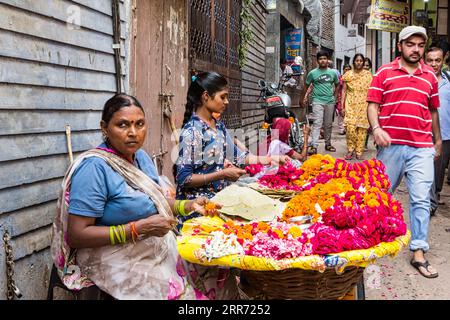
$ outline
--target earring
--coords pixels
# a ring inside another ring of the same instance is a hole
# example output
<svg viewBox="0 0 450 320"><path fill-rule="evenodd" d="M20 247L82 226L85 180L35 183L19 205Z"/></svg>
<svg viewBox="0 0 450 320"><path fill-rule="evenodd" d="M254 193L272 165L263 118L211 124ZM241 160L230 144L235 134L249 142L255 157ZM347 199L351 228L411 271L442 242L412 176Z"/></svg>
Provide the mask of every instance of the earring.
<svg viewBox="0 0 450 320"><path fill-rule="evenodd" d="M102 138L104 142L107 142L108 141L108 137L106 133L104 132L102 132Z"/></svg>

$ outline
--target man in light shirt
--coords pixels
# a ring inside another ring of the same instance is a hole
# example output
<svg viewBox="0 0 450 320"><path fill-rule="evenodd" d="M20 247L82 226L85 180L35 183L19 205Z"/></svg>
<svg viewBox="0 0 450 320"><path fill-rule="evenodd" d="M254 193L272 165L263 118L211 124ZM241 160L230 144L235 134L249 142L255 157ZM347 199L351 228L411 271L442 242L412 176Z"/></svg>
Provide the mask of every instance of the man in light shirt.
<svg viewBox="0 0 450 320"><path fill-rule="evenodd" d="M425 58L425 63L434 69L434 71L439 83L438 87L440 104L439 113L439 117L442 139L442 155L435 162L435 177L430 196L431 198L431 215L434 215L439 205L445 204L440 198L440 192L442 191L445 174L445 170L449 164L450 154L450 84L450 72L442 70L444 59L444 53L442 49L436 47L432 47L428 51Z"/></svg>

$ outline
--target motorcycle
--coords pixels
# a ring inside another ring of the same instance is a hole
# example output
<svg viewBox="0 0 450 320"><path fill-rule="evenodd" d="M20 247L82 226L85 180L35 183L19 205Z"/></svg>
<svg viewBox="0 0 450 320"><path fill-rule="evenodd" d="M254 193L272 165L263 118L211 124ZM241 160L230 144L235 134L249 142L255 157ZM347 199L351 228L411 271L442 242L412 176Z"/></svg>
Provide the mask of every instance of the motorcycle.
<svg viewBox="0 0 450 320"><path fill-rule="evenodd" d="M303 129L304 125L309 125L308 117L305 122L300 122L295 116L291 109L291 98L283 89L285 81L298 74L293 74L291 75L282 75L278 84L261 80L258 81L258 85L260 89L260 94L258 98L259 102L262 98L264 102L261 106L265 111L264 121L266 125L262 127L268 130L268 134L270 134L270 128L275 118L285 118L290 120L292 124L290 133L289 144L296 152L301 153L305 139Z"/></svg>

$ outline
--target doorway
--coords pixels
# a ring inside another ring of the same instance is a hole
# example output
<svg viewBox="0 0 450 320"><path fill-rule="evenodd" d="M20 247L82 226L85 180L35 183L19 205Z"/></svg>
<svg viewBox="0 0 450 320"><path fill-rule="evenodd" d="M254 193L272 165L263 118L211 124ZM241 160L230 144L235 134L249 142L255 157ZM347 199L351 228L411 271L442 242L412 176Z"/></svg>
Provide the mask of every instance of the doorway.
<svg viewBox="0 0 450 320"><path fill-rule="evenodd" d="M185 35L187 26L187 9L185 0L167 0L161 1L133 0L132 11L133 18L132 27L130 75L130 92L138 98L145 110L149 131L146 141L143 147L154 160L160 173L172 178L172 167L176 150L175 135L177 135L183 118L188 83L188 59L187 54L188 40ZM163 115L171 112L175 125L179 129L173 133L168 118Z"/></svg>

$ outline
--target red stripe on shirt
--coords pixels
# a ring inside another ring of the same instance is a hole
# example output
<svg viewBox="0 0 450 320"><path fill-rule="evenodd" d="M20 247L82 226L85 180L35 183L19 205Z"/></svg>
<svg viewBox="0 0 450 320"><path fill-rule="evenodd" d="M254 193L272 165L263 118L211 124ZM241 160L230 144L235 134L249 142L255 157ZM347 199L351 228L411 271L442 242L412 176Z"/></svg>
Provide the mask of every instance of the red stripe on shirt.
<svg viewBox="0 0 450 320"><path fill-rule="evenodd" d="M381 67L374 77L368 92L367 101L376 103L380 105L380 126L392 137L392 143L409 145L415 147L429 147L433 145L432 138L432 125L430 109L435 109L439 107L438 86L438 82L433 69L427 66L421 61L418 68L412 76L403 68L399 67L399 58L390 63Z"/></svg>

